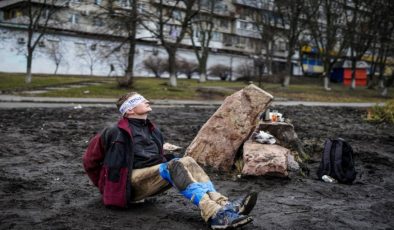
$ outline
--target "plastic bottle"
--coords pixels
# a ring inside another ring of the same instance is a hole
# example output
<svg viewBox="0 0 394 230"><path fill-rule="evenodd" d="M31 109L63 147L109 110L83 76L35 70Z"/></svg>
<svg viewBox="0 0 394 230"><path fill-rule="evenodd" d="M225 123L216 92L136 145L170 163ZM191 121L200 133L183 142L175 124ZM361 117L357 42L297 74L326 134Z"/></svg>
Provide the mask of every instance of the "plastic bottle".
<svg viewBox="0 0 394 230"><path fill-rule="evenodd" d="M323 181L329 183L337 183L337 180L327 175L323 175L322 178Z"/></svg>

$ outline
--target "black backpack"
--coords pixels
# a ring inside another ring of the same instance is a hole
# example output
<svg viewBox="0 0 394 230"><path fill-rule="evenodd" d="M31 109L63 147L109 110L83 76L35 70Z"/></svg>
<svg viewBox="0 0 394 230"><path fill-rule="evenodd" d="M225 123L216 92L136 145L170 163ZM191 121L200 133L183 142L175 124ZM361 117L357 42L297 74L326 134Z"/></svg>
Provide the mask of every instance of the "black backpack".
<svg viewBox="0 0 394 230"><path fill-rule="evenodd" d="M356 173L353 158L353 149L345 140L341 138L335 139L327 139L324 145L324 149L321 162L317 174L318 178L321 179L323 175L327 175L335 179L340 183L351 184L355 180L357 172Z"/></svg>

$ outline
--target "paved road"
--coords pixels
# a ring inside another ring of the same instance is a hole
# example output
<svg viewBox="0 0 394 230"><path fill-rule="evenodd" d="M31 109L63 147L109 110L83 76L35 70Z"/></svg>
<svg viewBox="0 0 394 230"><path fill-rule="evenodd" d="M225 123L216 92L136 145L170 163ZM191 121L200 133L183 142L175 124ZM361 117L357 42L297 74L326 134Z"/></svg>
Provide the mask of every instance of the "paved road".
<svg viewBox="0 0 394 230"><path fill-rule="evenodd" d="M15 108L38 107L76 107L74 108L83 107L115 107L115 99L93 98L63 98L41 97L29 97L9 95L0 95L0 108ZM153 107L183 107L187 106L192 107L217 107L221 105L223 101L205 101L183 100L152 100L153 104ZM376 103L342 103L320 102L294 101L287 101L275 100L272 104L273 106L277 105L294 106L298 105L311 106L319 106L342 107L370 107L376 105ZM379 103L381 106L383 103Z"/></svg>

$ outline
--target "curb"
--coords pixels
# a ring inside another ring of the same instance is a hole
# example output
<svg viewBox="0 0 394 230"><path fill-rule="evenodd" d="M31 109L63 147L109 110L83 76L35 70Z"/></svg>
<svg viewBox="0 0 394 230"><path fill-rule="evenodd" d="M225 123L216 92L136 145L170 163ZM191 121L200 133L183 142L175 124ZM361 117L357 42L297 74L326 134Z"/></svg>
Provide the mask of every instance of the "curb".
<svg viewBox="0 0 394 230"><path fill-rule="evenodd" d="M45 107L53 107L58 106L73 105L96 106L107 106L107 107L115 105L116 99L100 98L64 98L42 97L29 97L9 95L0 95L0 103L9 105L5 107L12 107L11 104L23 104L27 106L30 104L36 104L35 108L42 104L44 108ZM325 102L296 101L284 101L280 99L272 101L272 106L311 106L334 107L355 107L366 108L371 107L377 105L381 106L385 103L347 103ZM179 106L188 107L216 107L220 106L224 102L219 100L211 101L178 100L152 100L152 106L159 107L181 107Z"/></svg>

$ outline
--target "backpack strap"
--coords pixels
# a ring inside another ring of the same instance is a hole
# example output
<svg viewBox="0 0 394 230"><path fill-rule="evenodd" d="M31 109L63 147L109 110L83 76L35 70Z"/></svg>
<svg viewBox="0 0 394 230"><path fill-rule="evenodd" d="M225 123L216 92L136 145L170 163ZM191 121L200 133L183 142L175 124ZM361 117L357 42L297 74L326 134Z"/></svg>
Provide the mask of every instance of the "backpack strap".
<svg viewBox="0 0 394 230"><path fill-rule="evenodd" d="M334 151L334 160L333 164L335 176L340 182L342 182L346 180L345 174L343 170L342 164L343 150L343 140L339 139L334 141L336 142L336 147Z"/></svg>
<svg viewBox="0 0 394 230"><path fill-rule="evenodd" d="M322 158L322 160L317 174L320 180L323 175L329 175L331 172L331 162L330 164L331 159L330 154L332 146L332 144L333 144L331 139L327 139L325 142L324 147Z"/></svg>
<svg viewBox="0 0 394 230"><path fill-rule="evenodd" d="M344 174L345 180L342 182L347 183L351 183L356 179L356 175L357 173L355 170L355 166L353 158L353 150L349 143L345 142L343 142L343 148L342 165L344 170Z"/></svg>

